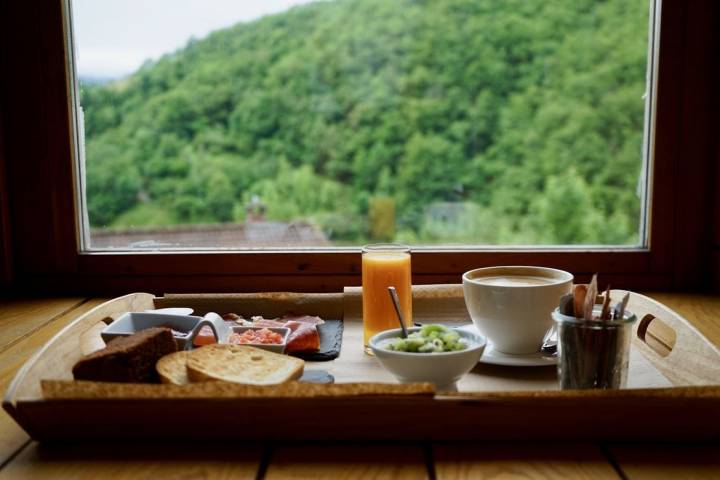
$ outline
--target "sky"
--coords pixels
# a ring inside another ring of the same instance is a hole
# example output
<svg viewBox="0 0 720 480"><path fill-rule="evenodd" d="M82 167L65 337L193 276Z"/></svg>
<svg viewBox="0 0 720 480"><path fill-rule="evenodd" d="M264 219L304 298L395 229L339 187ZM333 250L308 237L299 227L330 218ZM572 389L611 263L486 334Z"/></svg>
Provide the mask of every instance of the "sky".
<svg viewBox="0 0 720 480"><path fill-rule="evenodd" d="M202 38L212 31L243 21L250 21L265 15L284 11L293 6L310 2L313 0L72 0L73 24L77 70L80 77L109 79L122 77L136 70L148 59L157 59L163 54L182 48L191 37Z"/></svg>

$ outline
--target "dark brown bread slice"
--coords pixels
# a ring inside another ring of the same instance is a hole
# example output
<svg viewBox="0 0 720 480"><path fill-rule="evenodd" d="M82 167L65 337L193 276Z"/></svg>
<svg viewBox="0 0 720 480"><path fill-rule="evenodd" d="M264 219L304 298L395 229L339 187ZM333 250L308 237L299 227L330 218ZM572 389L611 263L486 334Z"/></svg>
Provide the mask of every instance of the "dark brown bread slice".
<svg viewBox="0 0 720 480"><path fill-rule="evenodd" d="M150 383L156 383L160 381L155 368L156 362L165 355L177 351L177 345L169 328L155 328L145 329L128 337L121 337L109 342L105 348L87 355L77 362L73 368L73 375L76 380L88 380L109 382Z"/></svg>

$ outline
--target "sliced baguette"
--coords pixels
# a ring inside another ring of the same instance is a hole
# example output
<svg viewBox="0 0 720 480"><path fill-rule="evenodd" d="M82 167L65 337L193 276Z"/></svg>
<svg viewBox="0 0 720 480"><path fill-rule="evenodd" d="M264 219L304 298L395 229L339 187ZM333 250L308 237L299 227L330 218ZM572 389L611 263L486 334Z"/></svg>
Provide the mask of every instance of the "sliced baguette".
<svg viewBox="0 0 720 480"><path fill-rule="evenodd" d="M185 385L190 383L187 373L186 366L190 351L179 351L174 353L166 355L159 359L156 365L156 369L160 377L162 383L180 385Z"/></svg>
<svg viewBox="0 0 720 480"><path fill-rule="evenodd" d="M304 360L244 345L224 344L214 344L205 346L195 350L188 356L187 367L187 374L191 382L198 382L216 380L254 385L275 385L299 378L303 374Z"/></svg>

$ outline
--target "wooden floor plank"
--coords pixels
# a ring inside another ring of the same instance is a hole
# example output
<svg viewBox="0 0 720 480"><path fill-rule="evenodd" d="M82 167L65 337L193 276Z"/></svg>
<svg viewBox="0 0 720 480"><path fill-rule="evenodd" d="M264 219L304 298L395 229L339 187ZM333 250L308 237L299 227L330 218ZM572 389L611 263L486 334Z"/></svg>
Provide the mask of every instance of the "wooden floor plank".
<svg viewBox="0 0 720 480"><path fill-rule="evenodd" d="M0 353L15 342L24 337L48 322L61 315L68 312L83 302L84 298L75 297L67 298L0 300Z"/></svg>
<svg viewBox="0 0 720 480"><path fill-rule="evenodd" d="M720 443L716 444L675 444L671 445L663 444L630 444L609 446L609 450L615 461L627 478L634 480L657 479L663 478L674 479L720 480Z"/></svg>
<svg viewBox="0 0 720 480"><path fill-rule="evenodd" d="M19 367L62 328L79 316L105 301L105 299L94 299L84 303L68 312L48 321L45 325L40 327L35 333L15 343L0 353L0 391L3 395ZM4 462L23 445L28 441L29 437L4 410L0 409L0 465ZM17 322L32 321L34 317L17 316Z"/></svg>
<svg viewBox="0 0 720 480"><path fill-rule="evenodd" d="M428 478L423 446L413 445L376 445L358 444L320 445L283 445L275 448L266 473L266 480L281 479L322 479L341 480L364 479L388 479L395 480Z"/></svg>
<svg viewBox="0 0 720 480"><path fill-rule="evenodd" d="M551 479L562 478L585 479L617 479L619 476L596 444L504 443L497 444L484 443L480 444L442 444L433 446L433 456L437 480L517 478L530 479Z"/></svg>
<svg viewBox="0 0 720 480"><path fill-rule="evenodd" d="M254 479L258 471L263 450L256 446L228 445L208 445L164 443L142 444L111 444L97 445L83 444L43 445L33 442L0 471L0 480L30 479L75 480L118 479L136 480L173 478L182 479Z"/></svg>

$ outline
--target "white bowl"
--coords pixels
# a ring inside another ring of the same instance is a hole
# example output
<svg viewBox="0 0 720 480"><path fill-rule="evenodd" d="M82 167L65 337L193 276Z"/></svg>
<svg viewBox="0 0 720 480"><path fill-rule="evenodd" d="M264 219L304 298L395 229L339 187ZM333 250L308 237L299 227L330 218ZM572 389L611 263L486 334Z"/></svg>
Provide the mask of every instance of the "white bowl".
<svg viewBox="0 0 720 480"><path fill-rule="evenodd" d="M465 350L437 353L420 353L396 351L387 349L383 344L389 339L400 337L402 331L398 328L381 332L370 338L369 346L382 365L402 383L425 382L433 383L438 390L453 391L457 389L456 382L476 365L484 350L486 343L486 338L472 332L456 329L454 330L469 343ZM408 333L419 331L422 327L413 327L408 329Z"/></svg>

